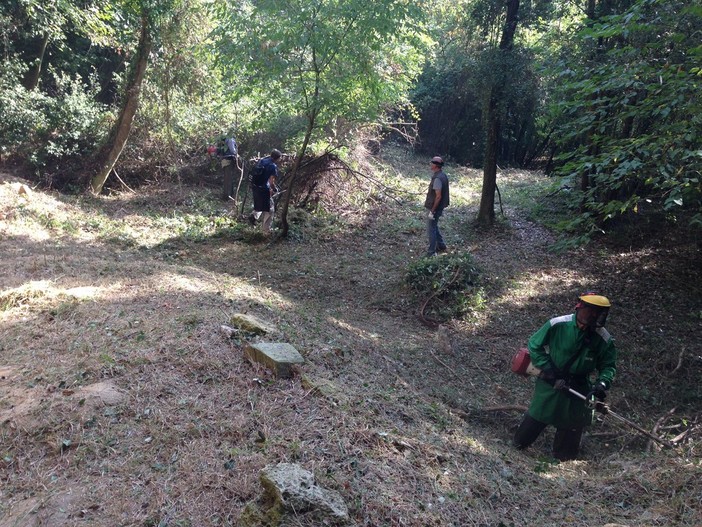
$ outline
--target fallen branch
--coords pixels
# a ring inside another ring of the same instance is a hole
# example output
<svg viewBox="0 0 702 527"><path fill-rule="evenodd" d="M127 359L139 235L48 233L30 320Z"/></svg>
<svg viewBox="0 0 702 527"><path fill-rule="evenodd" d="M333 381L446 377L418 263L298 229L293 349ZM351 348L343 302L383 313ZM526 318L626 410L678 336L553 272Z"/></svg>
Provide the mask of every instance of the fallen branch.
<svg viewBox="0 0 702 527"><path fill-rule="evenodd" d="M116 170L113 167L112 172L121 184L128 190L134 194L136 194L136 191L135 191L128 186L121 178L118 174Z"/></svg>
<svg viewBox="0 0 702 527"><path fill-rule="evenodd" d="M690 428L681 433L670 440L670 442L677 445L677 444L681 442L687 437L689 432L690 432Z"/></svg>
<svg viewBox="0 0 702 527"><path fill-rule="evenodd" d="M650 432L651 436L656 436L660 427L665 421L669 417L675 413L676 409L677 408L673 408L661 417L660 417ZM649 440L646 451L649 452L653 449L654 444L652 440Z"/></svg>
<svg viewBox="0 0 702 527"><path fill-rule="evenodd" d="M529 409L527 407L522 405L515 404L513 405L505 405L486 407L479 410L485 412L508 411L516 411L525 412Z"/></svg>

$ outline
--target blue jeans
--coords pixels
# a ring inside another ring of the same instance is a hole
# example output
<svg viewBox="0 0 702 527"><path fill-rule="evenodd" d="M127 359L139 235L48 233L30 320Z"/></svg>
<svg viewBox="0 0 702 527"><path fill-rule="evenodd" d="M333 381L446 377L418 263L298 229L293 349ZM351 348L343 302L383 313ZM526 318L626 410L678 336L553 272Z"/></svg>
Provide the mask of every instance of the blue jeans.
<svg viewBox="0 0 702 527"><path fill-rule="evenodd" d="M426 218L427 234L429 245L427 251L427 255L430 256L434 254L439 250L444 250L446 246L438 226L438 222L444 210L437 210L434 214L434 219Z"/></svg>

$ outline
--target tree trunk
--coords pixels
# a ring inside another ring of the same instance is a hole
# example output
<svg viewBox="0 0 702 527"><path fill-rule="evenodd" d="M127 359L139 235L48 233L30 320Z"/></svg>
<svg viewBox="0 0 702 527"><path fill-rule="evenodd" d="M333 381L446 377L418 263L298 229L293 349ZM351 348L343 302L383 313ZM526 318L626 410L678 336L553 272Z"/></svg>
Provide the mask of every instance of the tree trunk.
<svg viewBox="0 0 702 527"><path fill-rule="evenodd" d="M297 155L293 166L288 184L286 188L286 193L281 212L281 221L282 227L281 234L281 238L287 237L289 230L289 225L287 221L287 215L294 185L296 181L296 176L310 140L314 127L316 119L316 111L308 117L308 124L302 146L301 147Z"/></svg>
<svg viewBox="0 0 702 527"><path fill-rule="evenodd" d="M121 113L110 134L111 139L101 153L103 157L100 172L91 179L91 189L94 194L100 193L109 174L114 167L126 144L138 106L139 93L145 74L152 42L149 30L149 23L147 14L142 12L142 24L137 57L131 78L126 90L126 99Z"/></svg>
<svg viewBox="0 0 702 527"><path fill-rule="evenodd" d="M43 66L43 62L47 47L48 46L49 36L48 32L42 36L42 38L35 62L35 67L27 73L24 82L25 88L29 91L35 90L38 86Z"/></svg>
<svg viewBox="0 0 702 527"><path fill-rule="evenodd" d="M477 221L484 225L493 225L495 216L494 207L496 185L497 155L499 148L499 139L501 123L499 104L503 93L504 83L498 81L491 87L486 114L486 128L487 132L484 165L483 183L480 206ZM512 49L518 21L519 0L509 0L505 22L499 48L502 53L507 53Z"/></svg>
<svg viewBox="0 0 702 527"><path fill-rule="evenodd" d="M500 120L498 114L496 89L493 89L488 105L487 114L487 130L482 189L480 205L478 216L478 223L485 225L493 225L495 216L494 207L496 184L497 160L497 152L499 137Z"/></svg>
<svg viewBox="0 0 702 527"><path fill-rule="evenodd" d="M296 181L298 171L315 127L317 117L319 112L318 110L320 79L320 71L317 66L315 49L313 47L313 61L315 65L315 83L312 98L313 103L308 109L307 115L308 121L303 143L297 154L291 173L289 182L287 186L287 191L281 212L281 222L282 226L281 235L281 239L287 237L289 230L289 225L287 221L287 215L290 201L292 197L294 185Z"/></svg>

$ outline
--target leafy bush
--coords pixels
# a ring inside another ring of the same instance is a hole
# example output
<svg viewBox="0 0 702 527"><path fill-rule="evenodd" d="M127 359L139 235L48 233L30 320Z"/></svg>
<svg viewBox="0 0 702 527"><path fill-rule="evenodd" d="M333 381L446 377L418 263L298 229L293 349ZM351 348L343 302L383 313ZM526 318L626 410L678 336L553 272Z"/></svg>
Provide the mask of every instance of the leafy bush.
<svg viewBox="0 0 702 527"><path fill-rule="evenodd" d="M98 88L93 82L89 85L84 84L78 79L73 79L66 76L57 76L56 80L58 89L57 95L48 99L45 106L46 120L46 128L37 130L37 138L41 145L31 160L38 166L42 167L56 161L88 155L97 149L104 140L111 124L110 115L104 105L96 102Z"/></svg>
<svg viewBox="0 0 702 527"><path fill-rule="evenodd" d="M470 254L465 252L432 257L423 258L412 263L407 267L406 282L419 298L426 302L426 311L442 318L458 318L473 310L481 308L484 300L484 293L480 284L480 272Z"/></svg>
<svg viewBox="0 0 702 527"><path fill-rule="evenodd" d="M699 33L702 26L702 10L680 0L665 2L637 0L623 13L604 16L595 24L588 24L576 35L583 49L582 60L572 60L573 67L560 75L562 122L554 135L561 151L554 175L565 176L572 187L572 209L579 212L568 227L587 240L620 217L640 215L643 211L663 212L671 222L684 221L699 228L702 212L702 155L699 148L699 139L702 134L702 98L700 94L702 49L699 45Z"/></svg>
<svg viewBox="0 0 702 527"><path fill-rule="evenodd" d="M0 127L0 153L4 155L15 154L37 168L41 169L64 162L68 159L81 157L92 153L100 144L108 130L105 107L95 102L96 88L83 84L80 80L58 75L56 77L57 91L52 97L37 90L27 91L18 81L18 73L6 65L2 72L14 77L15 83L8 77L0 85L0 113L3 117Z"/></svg>
<svg viewBox="0 0 702 527"><path fill-rule="evenodd" d="M34 131L46 127L46 114L41 110L46 102L47 96L37 91L27 91L19 82L22 65L18 63L7 62L0 64L0 116L0 154L4 157L21 150L23 145L29 144Z"/></svg>

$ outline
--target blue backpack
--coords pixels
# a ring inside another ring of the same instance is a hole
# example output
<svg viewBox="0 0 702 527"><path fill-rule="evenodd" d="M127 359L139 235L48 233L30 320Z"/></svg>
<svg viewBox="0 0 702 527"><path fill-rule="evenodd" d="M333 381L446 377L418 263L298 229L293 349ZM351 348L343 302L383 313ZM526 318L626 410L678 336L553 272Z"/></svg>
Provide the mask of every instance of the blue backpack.
<svg viewBox="0 0 702 527"><path fill-rule="evenodd" d="M237 152L238 148L235 140L233 137L229 137L222 135L218 140L216 145L217 151L217 156L223 158L233 158L237 156Z"/></svg>

